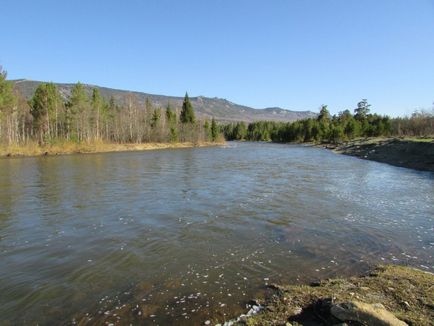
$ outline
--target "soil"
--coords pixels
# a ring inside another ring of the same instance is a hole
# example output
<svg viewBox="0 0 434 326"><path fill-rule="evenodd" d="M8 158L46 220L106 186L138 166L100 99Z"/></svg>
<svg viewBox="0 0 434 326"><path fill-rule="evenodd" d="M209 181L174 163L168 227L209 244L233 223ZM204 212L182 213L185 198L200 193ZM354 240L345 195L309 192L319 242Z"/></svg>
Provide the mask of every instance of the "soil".
<svg viewBox="0 0 434 326"><path fill-rule="evenodd" d="M263 312L248 319L244 323L248 325L335 325L343 322L332 315L330 310L333 305L356 301L368 304L381 305L396 317L410 325L434 325L434 274L407 267L390 265L378 267L367 276L355 277L344 279L335 279L325 280L312 285L298 286L273 286L274 290L264 302L259 302L265 307ZM349 325L360 325L360 323L344 321Z"/></svg>
<svg viewBox="0 0 434 326"><path fill-rule="evenodd" d="M429 171L434 172L434 141L431 139L402 139L394 138L380 139L372 138L370 139L360 139L338 145L327 145L325 147L333 150L338 153L354 156L364 159L376 161L402 167L425 171Z"/></svg>

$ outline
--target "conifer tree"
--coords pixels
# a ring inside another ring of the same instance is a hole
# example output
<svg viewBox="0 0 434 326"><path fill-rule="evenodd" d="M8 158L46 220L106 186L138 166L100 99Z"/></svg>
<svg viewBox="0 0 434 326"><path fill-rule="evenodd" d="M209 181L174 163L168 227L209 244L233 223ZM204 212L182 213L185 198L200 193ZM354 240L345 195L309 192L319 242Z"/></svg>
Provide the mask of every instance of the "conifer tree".
<svg viewBox="0 0 434 326"><path fill-rule="evenodd" d="M1 66L0 67L0 122L1 120L1 114L4 113L9 108L13 105L14 101L13 86L11 82L6 80L7 76L7 72L3 70Z"/></svg>
<svg viewBox="0 0 434 326"><path fill-rule="evenodd" d="M30 102L31 111L29 112L32 114L34 126L39 135L39 142L44 144L46 136L47 137L51 138L53 132L57 137L58 111L61 101L61 97L56 86L52 83L41 83L37 88ZM54 131L52 125L53 121L54 119Z"/></svg>
<svg viewBox="0 0 434 326"><path fill-rule="evenodd" d="M152 128L156 128L157 127L160 120L160 110L158 109L154 109L153 114L152 112L151 125Z"/></svg>
<svg viewBox="0 0 434 326"><path fill-rule="evenodd" d="M69 123L68 124L71 129L75 129L76 140L80 141L84 139L85 133L85 126L86 122L85 115L88 110L89 104L89 100L84 87L79 81L72 89L70 98L67 106L68 108Z"/></svg>
<svg viewBox="0 0 434 326"><path fill-rule="evenodd" d="M208 120L205 120L204 127L205 136L206 140L209 140L211 137L210 126Z"/></svg>
<svg viewBox="0 0 434 326"><path fill-rule="evenodd" d="M92 113L93 117L92 118L94 122L95 126L95 130L94 132L96 139L100 139L100 123L101 113L104 103L99 90L100 89L94 88L92 92L91 104L92 108Z"/></svg>
<svg viewBox="0 0 434 326"><path fill-rule="evenodd" d="M215 141L217 138L218 134L218 130L216 122L213 116L211 124L211 135L212 141Z"/></svg>
<svg viewBox="0 0 434 326"><path fill-rule="evenodd" d="M354 111L355 115L355 118L358 120L362 120L366 118L370 111L371 104L368 104L367 99L362 99L359 103L358 101L357 107Z"/></svg>
<svg viewBox="0 0 434 326"><path fill-rule="evenodd" d="M9 81L6 80L7 76L7 72L3 70L0 65L0 139L1 141L3 119L8 116L12 115L13 113L16 102L16 98L13 92L13 84ZM7 120L6 127L7 141L9 145L12 141L12 126L11 122Z"/></svg>
<svg viewBox="0 0 434 326"><path fill-rule="evenodd" d="M170 102L168 102L166 109L166 120L169 124L170 125L176 122L176 114L172 109Z"/></svg>
<svg viewBox="0 0 434 326"><path fill-rule="evenodd" d="M327 105L321 105L320 113L319 114L317 120L320 122L325 123L329 123L331 118L330 115L330 114L327 108Z"/></svg>
<svg viewBox="0 0 434 326"><path fill-rule="evenodd" d="M180 116L180 121L183 123L194 123L195 121L195 116L193 107L190 101L187 93L186 92L184 99Z"/></svg>

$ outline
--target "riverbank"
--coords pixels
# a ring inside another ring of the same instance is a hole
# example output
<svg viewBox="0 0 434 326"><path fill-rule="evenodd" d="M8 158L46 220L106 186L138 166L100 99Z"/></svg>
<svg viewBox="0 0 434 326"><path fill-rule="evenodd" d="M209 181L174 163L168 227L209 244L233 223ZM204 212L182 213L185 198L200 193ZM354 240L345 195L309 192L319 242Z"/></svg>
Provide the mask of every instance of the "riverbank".
<svg viewBox="0 0 434 326"><path fill-rule="evenodd" d="M0 146L0 157L40 156L49 155L60 155L84 153L99 153L110 152L133 151L140 151L162 149L189 148L196 147L220 146L224 144L224 142L201 142L195 143L191 142L169 143L110 143L98 142L86 143L64 142L59 142L59 143L41 146L36 143L29 143L24 145L10 146Z"/></svg>
<svg viewBox="0 0 434 326"><path fill-rule="evenodd" d="M371 160L402 167L434 172L434 140L431 138L409 138L405 139L393 138L369 138L365 139L359 139L347 142L337 145L321 145L324 147L332 150L336 153L353 156L363 159Z"/></svg>
<svg viewBox="0 0 434 326"><path fill-rule="evenodd" d="M325 280L308 286L272 286L272 292L267 299L258 302L256 306L261 307L261 311L255 315L231 324L251 325L340 325L344 322L352 322L358 325L434 325L434 274L407 267L390 265L376 268L372 273L367 276Z"/></svg>

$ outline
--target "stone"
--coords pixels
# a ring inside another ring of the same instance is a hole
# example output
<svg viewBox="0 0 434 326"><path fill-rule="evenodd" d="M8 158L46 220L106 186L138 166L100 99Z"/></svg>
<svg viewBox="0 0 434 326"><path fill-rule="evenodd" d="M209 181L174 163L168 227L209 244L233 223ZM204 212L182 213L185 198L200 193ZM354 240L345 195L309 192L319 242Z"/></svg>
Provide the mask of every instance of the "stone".
<svg viewBox="0 0 434 326"><path fill-rule="evenodd" d="M321 286L321 281L313 281L315 282L311 282L310 285L312 287L317 287Z"/></svg>
<svg viewBox="0 0 434 326"><path fill-rule="evenodd" d="M363 324L375 326L406 326L407 324L397 318L390 312L386 310L382 304L369 304L361 302L355 301L351 301L343 303L332 305L330 311L333 316L342 321L356 321Z"/></svg>
<svg viewBox="0 0 434 326"><path fill-rule="evenodd" d="M244 314L242 314L237 318L237 322L247 322L247 318L248 316Z"/></svg>
<svg viewBox="0 0 434 326"><path fill-rule="evenodd" d="M298 315L302 313L302 308L300 307L295 307L293 310L293 314L296 315Z"/></svg>

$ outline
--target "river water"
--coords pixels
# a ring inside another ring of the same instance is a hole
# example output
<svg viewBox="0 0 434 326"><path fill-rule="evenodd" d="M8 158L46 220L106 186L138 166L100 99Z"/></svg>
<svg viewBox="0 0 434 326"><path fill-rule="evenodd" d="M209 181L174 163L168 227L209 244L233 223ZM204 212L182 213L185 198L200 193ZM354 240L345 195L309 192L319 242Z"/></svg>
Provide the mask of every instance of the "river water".
<svg viewBox="0 0 434 326"><path fill-rule="evenodd" d="M8 159L0 159L0 324L56 325L87 321L91 324L115 323L126 324L200 324L207 320L226 320L246 311L246 301L262 294L267 284L309 282L320 278L364 273L377 263L399 263L434 272L434 174L410 170L336 154L323 149L293 145L231 142L222 147Z"/></svg>

